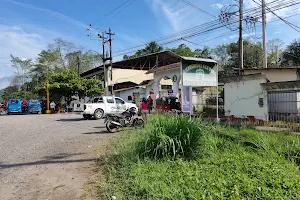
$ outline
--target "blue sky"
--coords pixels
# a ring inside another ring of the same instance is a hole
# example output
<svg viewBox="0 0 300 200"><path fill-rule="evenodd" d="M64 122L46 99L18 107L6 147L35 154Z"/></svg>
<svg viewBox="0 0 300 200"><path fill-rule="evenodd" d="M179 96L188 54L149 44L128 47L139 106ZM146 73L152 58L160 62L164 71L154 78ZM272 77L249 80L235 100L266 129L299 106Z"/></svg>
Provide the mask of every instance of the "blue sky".
<svg viewBox="0 0 300 200"><path fill-rule="evenodd" d="M38 53L57 37L62 37L62 38L96 51L100 51L100 43L87 37L85 31L89 24L93 24L94 26L106 28L111 27L115 34L113 47L115 51L138 45L164 36L173 33L213 20L214 18L191 7L178 0L135 0L110 15L105 15L118 6L127 0L71 0L53 0L49 1L33 0L0 0L1 5L0 12L0 89L6 87L14 74L14 70L10 65L10 60L9 55L12 54L21 58L36 58ZM267 26L268 39L277 38L281 39L287 44L296 38L300 38L299 33L280 22L276 22ZM224 37L213 40L203 44L213 47L219 44L225 43L237 40L237 33L230 33L228 29L224 28L223 29L204 35L189 39L191 41L200 44L205 40L224 34ZM220 10L223 5L233 3L233 0L189 0L189 1L210 13L217 16ZM258 6L251 0L244 0L246 9ZM291 13L291 9L285 9L276 13L281 16L287 16ZM300 20L295 16L287 19L300 26ZM299 7L294 6L292 12L300 12ZM274 16L268 15L268 21L275 20ZM169 47L176 46L180 43L185 43L181 42L170 44ZM193 48L199 48L199 46L186 43ZM247 32L245 36L247 39Z"/></svg>

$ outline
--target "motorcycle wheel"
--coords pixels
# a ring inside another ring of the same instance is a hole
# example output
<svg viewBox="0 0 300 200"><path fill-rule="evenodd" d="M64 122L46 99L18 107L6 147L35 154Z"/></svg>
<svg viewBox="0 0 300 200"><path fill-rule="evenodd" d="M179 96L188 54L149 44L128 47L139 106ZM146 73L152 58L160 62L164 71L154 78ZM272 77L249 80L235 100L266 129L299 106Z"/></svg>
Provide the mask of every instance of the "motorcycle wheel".
<svg viewBox="0 0 300 200"><path fill-rule="evenodd" d="M113 120L108 120L106 123L106 128L108 132L113 133L114 133L118 131L119 127L111 123L112 121Z"/></svg>
<svg viewBox="0 0 300 200"><path fill-rule="evenodd" d="M134 122L133 127L136 128L144 128L145 124L144 120L140 119L136 119Z"/></svg>

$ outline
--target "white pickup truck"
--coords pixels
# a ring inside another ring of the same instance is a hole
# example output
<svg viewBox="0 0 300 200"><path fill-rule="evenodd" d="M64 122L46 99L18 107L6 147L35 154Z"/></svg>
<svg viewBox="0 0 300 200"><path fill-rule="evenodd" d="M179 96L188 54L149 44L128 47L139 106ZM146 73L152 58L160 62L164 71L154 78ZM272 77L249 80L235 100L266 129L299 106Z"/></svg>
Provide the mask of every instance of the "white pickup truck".
<svg viewBox="0 0 300 200"><path fill-rule="evenodd" d="M84 108L83 117L86 119L90 119L93 117L98 120L99 119L103 118L106 114L116 114L121 113L128 109L133 108L137 110L138 110L138 108L135 104L126 102L122 99L118 97L108 96L102 96L104 97L99 97L95 98L89 103L84 104Z"/></svg>

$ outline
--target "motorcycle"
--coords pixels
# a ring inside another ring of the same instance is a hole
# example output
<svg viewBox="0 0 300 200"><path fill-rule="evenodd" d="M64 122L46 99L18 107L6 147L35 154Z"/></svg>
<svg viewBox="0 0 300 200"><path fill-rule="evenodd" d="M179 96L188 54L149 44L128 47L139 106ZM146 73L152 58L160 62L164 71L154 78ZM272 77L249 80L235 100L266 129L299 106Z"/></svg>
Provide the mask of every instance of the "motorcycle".
<svg viewBox="0 0 300 200"><path fill-rule="evenodd" d="M107 114L106 116L105 123L107 131L111 133L117 132L118 130L126 127L143 128L145 123L144 120L140 115L139 117L137 111L130 109L129 109L120 114Z"/></svg>

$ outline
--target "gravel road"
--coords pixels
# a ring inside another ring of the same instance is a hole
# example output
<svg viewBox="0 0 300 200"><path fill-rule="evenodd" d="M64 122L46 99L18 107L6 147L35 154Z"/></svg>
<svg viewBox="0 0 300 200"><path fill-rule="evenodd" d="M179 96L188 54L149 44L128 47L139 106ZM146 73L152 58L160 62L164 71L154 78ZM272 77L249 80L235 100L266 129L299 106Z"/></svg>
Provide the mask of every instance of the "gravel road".
<svg viewBox="0 0 300 200"><path fill-rule="evenodd" d="M65 200L69 200L82 199L84 194L84 186L90 175L93 165L95 159L92 155L93 149L106 145L109 139L114 135L106 133L104 125L102 120L83 120L81 115L60 114L54 115L22 115L0 116L0 200L15 200L19 199L30 200L50 200L54 199Z"/></svg>

